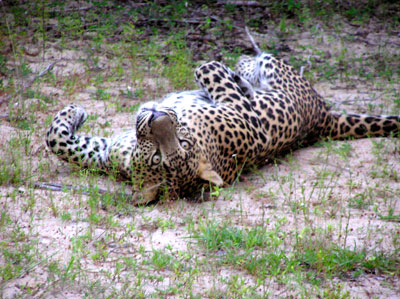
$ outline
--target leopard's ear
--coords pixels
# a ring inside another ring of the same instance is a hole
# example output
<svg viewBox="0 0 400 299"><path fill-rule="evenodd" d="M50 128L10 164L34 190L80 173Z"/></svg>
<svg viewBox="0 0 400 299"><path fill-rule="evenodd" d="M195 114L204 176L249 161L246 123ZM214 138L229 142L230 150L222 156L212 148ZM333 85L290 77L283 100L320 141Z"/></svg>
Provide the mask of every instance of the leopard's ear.
<svg viewBox="0 0 400 299"><path fill-rule="evenodd" d="M208 181L215 185L220 186L224 184L223 180L218 173L214 170L212 168L211 164L205 159L201 159L200 164L199 162L198 174L201 179Z"/></svg>

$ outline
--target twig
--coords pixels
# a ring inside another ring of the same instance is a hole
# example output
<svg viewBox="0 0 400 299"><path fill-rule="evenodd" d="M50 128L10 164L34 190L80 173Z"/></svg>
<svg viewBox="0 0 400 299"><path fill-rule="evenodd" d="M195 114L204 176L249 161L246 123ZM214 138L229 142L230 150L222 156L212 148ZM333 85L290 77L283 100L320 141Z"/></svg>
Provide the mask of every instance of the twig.
<svg viewBox="0 0 400 299"><path fill-rule="evenodd" d="M71 191L77 192L82 194L87 195L93 194L93 192L88 191L89 187L79 187L71 185L63 184L51 183L45 182L43 183L35 182L34 185L35 188L40 189L65 192L66 190ZM132 196L128 194L120 192L114 193L112 193L104 189L98 188L94 190L100 194L103 194L112 195L113 199L114 198L120 197L131 200Z"/></svg>
<svg viewBox="0 0 400 299"><path fill-rule="evenodd" d="M33 264L28 267L17 276L13 278L15 279L23 277L26 273L30 272L32 269L36 268L36 267L44 262L46 262L51 258L60 252L62 250L58 250L51 255L44 258Z"/></svg>
<svg viewBox="0 0 400 299"><path fill-rule="evenodd" d="M128 1L128 6L130 6L132 8L138 8L146 6L148 6L151 4L149 3L145 3L139 2L141 3L136 3L133 1Z"/></svg>
<svg viewBox="0 0 400 299"><path fill-rule="evenodd" d="M231 0L220 0L215 4L220 5L227 5L244 6L261 7L265 7L270 6L267 1L265 2L253 1L249 1Z"/></svg>
<svg viewBox="0 0 400 299"><path fill-rule="evenodd" d="M210 19L211 19L218 22L218 23L223 24L225 23L222 21L222 20L215 16L211 16ZM240 27L232 24L231 26L234 28L235 28L241 31L243 30L243 27Z"/></svg>
<svg viewBox="0 0 400 299"><path fill-rule="evenodd" d="M90 6L76 7L64 9L57 9L50 11L53 13L63 13L81 11L86 11L91 10L97 8L93 5L88 5ZM128 6L132 8L139 8L150 5L150 3L136 3L133 1L128 1ZM114 5L108 5L104 6L101 6L101 9L113 9L114 7Z"/></svg>
<svg viewBox="0 0 400 299"><path fill-rule="evenodd" d="M308 55L307 59L306 61L310 69L312 68L312 64L310 60L311 56L312 55ZM303 77L303 73L304 73L305 66L301 66L299 73L301 77Z"/></svg>
<svg viewBox="0 0 400 299"><path fill-rule="evenodd" d="M374 102L378 99L382 97L384 95L394 91L395 90L388 90L379 94L372 98L365 98L349 100L345 100L340 102L336 101L328 101L331 103L335 105L335 106L339 106L345 104L349 105L350 104L355 104L358 102ZM344 87L343 88L339 87L336 87L335 89L353 89ZM334 88L330 88L333 89L334 89Z"/></svg>
<svg viewBox="0 0 400 299"><path fill-rule="evenodd" d="M329 88L332 90L351 90L356 88L356 87L353 83L352 85L340 86L333 86Z"/></svg>
<svg viewBox="0 0 400 299"><path fill-rule="evenodd" d="M53 61L55 62L50 63L47 67L40 72L25 86L24 85L24 90L25 90L31 87L36 80L37 79L41 77L47 73L51 70L52 70L54 66L58 61ZM19 93L18 91L13 93L12 94L7 96L1 100L0 101L0 105L2 102L6 102L11 98L17 95ZM1 116L0 114L0 118L9 118L9 114L2 114Z"/></svg>
<svg viewBox="0 0 400 299"><path fill-rule="evenodd" d="M43 183L35 182L33 187L40 189L45 189L55 191L62 191L64 192L65 190L74 191L81 193L85 195L89 195L91 193L89 192L84 190L87 190L87 188L81 187L76 187L72 185L61 184L53 183L46 183L48 182ZM108 191L103 189L98 188L96 191L101 194L105 194L109 192Z"/></svg>
<svg viewBox="0 0 400 299"><path fill-rule="evenodd" d="M187 34L186 37L189 40L195 41L210 42L215 42L216 40L213 36L209 35L205 35L194 33L189 33L191 34Z"/></svg>
<svg viewBox="0 0 400 299"><path fill-rule="evenodd" d="M94 6L92 5L88 6L80 7L73 8L61 9L56 9L49 11L52 13L65 13L69 12L84 11L90 10L94 8ZM107 6L103 8L111 8L111 6Z"/></svg>
<svg viewBox="0 0 400 299"><path fill-rule="evenodd" d="M207 22L202 19L161 19L153 18L151 19L139 20L134 23L136 24L140 24L150 22L163 22L163 23L167 22L167 23L171 22L189 24L187 23L194 24L207 24L205 23Z"/></svg>
<svg viewBox="0 0 400 299"><path fill-rule="evenodd" d="M0 118L5 119L8 121L14 120L13 121L25 120L27 118L24 116L15 116L9 117L11 116L7 113L8 114L0 114Z"/></svg>
<svg viewBox="0 0 400 299"><path fill-rule="evenodd" d="M38 74L33 80L34 81L38 78L42 76L51 70L57 62L58 61L53 61L55 62L50 63L47 67Z"/></svg>

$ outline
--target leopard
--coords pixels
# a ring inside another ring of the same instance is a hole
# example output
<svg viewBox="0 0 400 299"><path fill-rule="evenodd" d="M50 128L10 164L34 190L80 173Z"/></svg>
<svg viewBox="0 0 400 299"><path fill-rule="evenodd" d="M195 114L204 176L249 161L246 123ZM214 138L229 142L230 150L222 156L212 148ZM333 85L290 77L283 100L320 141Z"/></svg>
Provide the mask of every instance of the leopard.
<svg viewBox="0 0 400 299"><path fill-rule="evenodd" d="M112 137L84 136L77 133L88 117L87 112L78 104L69 104L56 114L46 135L46 143L50 151L66 162L77 164L82 167L97 169L106 173L117 172L122 179L131 182L133 191L133 201L137 204L145 204L161 199L193 198L205 191L233 184L245 167L262 167L277 157L301 147L308 146L320 140L375 137L399 137L400 115L372 115L334 112L331 107L316 91L308 80L284 60L258 49L256 56L241 56L234 70L217 61L203 63L195 70L194 78L200 89L170 93L158 101L152 101L142 104L136 114L136 121L134 129Z"/></svg>

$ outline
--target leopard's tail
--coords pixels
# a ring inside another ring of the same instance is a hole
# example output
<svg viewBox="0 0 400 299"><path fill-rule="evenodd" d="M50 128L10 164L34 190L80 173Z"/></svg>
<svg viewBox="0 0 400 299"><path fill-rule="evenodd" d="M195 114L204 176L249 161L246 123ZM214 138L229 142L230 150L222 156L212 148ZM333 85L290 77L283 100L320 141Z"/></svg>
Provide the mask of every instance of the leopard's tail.
<svg viewBox="0 0 400 299"><path fill-rule="evenodd" d="M332 112L330 114L330 124L326 126L323 136L336 140L336 139L355 138L376 137L383 136L398 136L400 131L400 115L375 115L353 114L343 114Z"/></svg>
<svg viewBox="0 0 400 299"><path fill-rule="evenodd" d="M46 137L46 143L49 149L61 159L65 161L85 167L93 168L106 171L107 158L109 150L110 141L108 138L80 136L75 133L83 124L86 121L87 115L83 108L74 104L72 104L59 111L53 120L51 126L48 131Z"/></svg>

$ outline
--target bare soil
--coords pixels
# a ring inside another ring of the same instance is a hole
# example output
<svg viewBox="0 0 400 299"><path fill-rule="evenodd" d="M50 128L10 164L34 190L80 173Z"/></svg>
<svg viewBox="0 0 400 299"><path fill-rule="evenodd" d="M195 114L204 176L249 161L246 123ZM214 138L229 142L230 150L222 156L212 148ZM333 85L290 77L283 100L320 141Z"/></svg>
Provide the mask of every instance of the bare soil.
<svg viewBox="0 0 400 299"><path fill-rule="evenodd" d="M94 260L88 255L79 263L86 275L80 283L99 278L105 286L119 288L128 280L123 274L118 278L110 278L104 273L115 271L113 260L125 256L141 259L143 250L147 252L168 247L175 252L193 251L200 257L204 255L188 237L187 216L200 220L205 213L239 226L252 226L264 221L271 227L283 221L282 229L290 236L306 227L329 229L331 235L326 237L344 247L400 253L400 224L383 218L378 215L400 215L400 141L391 137L335 142L330 147L322 144L298 150L272 164L243 175L233 188L224 189L217 199L201 202L186 200L156 204L145 208L132 207L131 212L121 214L112 209L98 211L100 218L120 223L114 227L99 224L94 226L83 219L90 215L89 196L76 193L35 189L27 185L0 186L0 209L8 212L13 228L17 227L36 241L35 248L44 265L53 260L67 266L76 249L76 240L84 234L90 234L88 248L94 250L102 243L108 256L101 260ZM120 90L137 89L129 80L110 82L102 86L113 98L109 101L99 101L94 98L97 89L86 76L88 54L71 46L71 50L60 49L56 43L47 43L44 58L35 44L26 44L26 53L40 53L35 56L24 56L34 74L56 61L52 72L55 78L70 78L73 87L43 81L33 85L40 93L54 99L54 103L41 103L41 99L32 98L25 101L27 111L33 110L37 122L29 133L17 128L5 118L0 119L0 154L2 159L7 159L7 144L10 139L23 133L31 136L32 141L29 147L29 159L33 175L32 181L49 182L79 186L96 185L111 192L122 190L129 193L128 187L103 175L83 175L75 168L57 159L45 146L46 120L64 106L72 102L80 104L91 114L97 114L97 119L84 128L89 134L114 134L134 128L134 112L116 112L116 105L111 103L133 104L136 100L120 98ZM398 99L399 85L394 84L398 94L385 90L386 82L373 82L352 76L346 81L316 82L315 89L334 105L334 109L365 113L400 113L399 109L393 105L393 99ZM370 23L362 38L343 42L340 36L356 33L360 28L344 24L335 41L333 32L322 33L317 40L310 32L296 33L285 43L292 49L299 49L298 45L310 45L315 49L329 53L327 60L334 59L346 48L349 55L382 55L381 43L385 43L385 53L399 53L400 36L389 34L381 26ZM17 297L29 288L36 290L35 297L67 298L80 298L85 296L80 285L66 282L55 289L47 284L53 274L40 263L21 276L2 285L2 298ZM388 276L383 273L371 273L348 279L336 278L330 283L341 283L352 298L400 298L400 276ZM221 266L211 273L198 273L192 291L206 297L205 289L226 288L218 278L238 274L250 285L257 284L253 276L227 266ZM284 285L272 279L269 283L270 297L287 297L297 293L297 286ZM161 90L153 93L160 94L172 91L167 79L155 79L148 73L141 87ZM169 269L159 274L165 277L164 281L147 284L144 289L149 293L173 284L174 274ZM116 60L108 55L98 54L98 67L111 69ZM272 30L256 37L260 44L266 44L276 36ZM175 226L163 228L155 224L159 219L169 219ZM13 108L4 100L0 105L0 114L7 114ZM313 54L310 49L289 54L305 57ZM124 71L128 79L133 71L127 61ZM361 208L353 204L358 196L365 201ZM72 219L62 221L61 213L71 213ZM113 240L102 238L111 231L114 235ZM351 147L343 157L340 148ZM0 255L0 266L7 262ZM134 227L128 234L126 228L130 225ZM10 68L17 63L10 60ZM11 78L2 77L5 83ZM40 167L48 165L45 171ZM382 145L377 151L377 143ZM314 287L305 285L305 289Z"/></svg>

